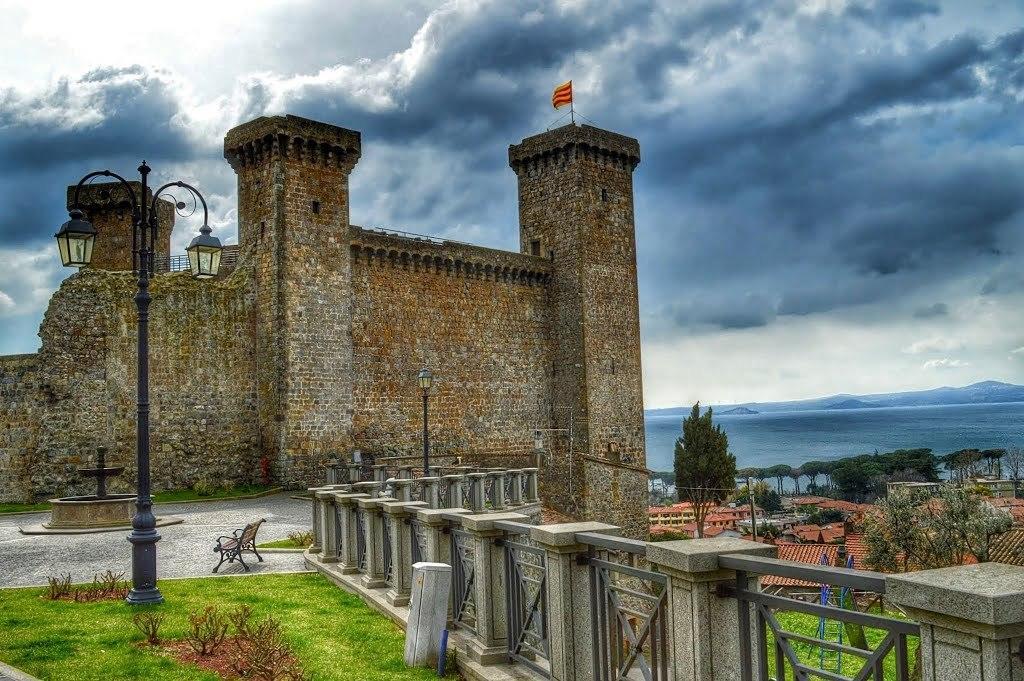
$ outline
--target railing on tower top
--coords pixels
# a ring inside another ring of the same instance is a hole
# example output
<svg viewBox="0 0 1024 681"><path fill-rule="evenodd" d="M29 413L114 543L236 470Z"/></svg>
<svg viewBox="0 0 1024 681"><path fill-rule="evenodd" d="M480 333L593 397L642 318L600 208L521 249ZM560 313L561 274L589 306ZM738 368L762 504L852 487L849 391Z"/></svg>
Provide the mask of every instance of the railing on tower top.
<svg viewBox="0 0 1024 681"><path fill-rule="evenodd" d="M669 626L667 606L668 580L666 575L646 569L646 542L593 533L576 533L576 541L591 547L586 560L590 569L590 593L592 624L593 677L599 681L618 681L622 679L642 678L648 681L666 681L669 677Z"/></svg>
<svg viewBox="0 0 1024 681"><path fill-rule="evenodd" d="M158 273L184 271L190 269L189 259L187 254L179 254L175 255L154 255L154 272ZM227 248L222 252L220 266L227 268L232 268L237 264L238 254L237 248Z"/></svg>
<svg viewBox="0 0 1024 681"><path fill-rule="evenodd" d="M722 595L736 598L738 602L741 680L769 679L769 669L774 661L773 678L807 679L816 677L836 681L865 681L870 678L881 681L887 678L907 681L911 678L908 637L920 637L920 628L917 623L844 608L843 604L813 603L771 594L749 587L752 576L774 575L880 594L886 591L884 574L875 572L823 566L756 556L726 555L719 558L720 567L737 571L735 587L722 590ZM861 643L868 643L867 649L841 643L841 636L830 641L819 626L819 636L811 636L786 629L787 622L775 616L779 613L802 613L818 617L823 622L857 625L868 628L869 633ZM769 638L772 642L774 660L769 657ZM752 631L750 620L752 610L755 616L755 625ZM892 671L886 675L887 660Z"/></svg>

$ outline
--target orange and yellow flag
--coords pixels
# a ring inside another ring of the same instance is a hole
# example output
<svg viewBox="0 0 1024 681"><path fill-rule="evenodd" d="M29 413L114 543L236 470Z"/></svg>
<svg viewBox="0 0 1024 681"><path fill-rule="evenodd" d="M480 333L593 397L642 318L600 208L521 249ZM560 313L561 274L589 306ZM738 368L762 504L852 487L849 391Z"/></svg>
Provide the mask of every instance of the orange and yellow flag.
<svg viewBox="0 0 1024 681"><path fill-rule="evenodd" d="M557 109L564 105L572 103L572 81L570 80L556 87L553 92L552 99L552 104L555 109Z"/></svg>

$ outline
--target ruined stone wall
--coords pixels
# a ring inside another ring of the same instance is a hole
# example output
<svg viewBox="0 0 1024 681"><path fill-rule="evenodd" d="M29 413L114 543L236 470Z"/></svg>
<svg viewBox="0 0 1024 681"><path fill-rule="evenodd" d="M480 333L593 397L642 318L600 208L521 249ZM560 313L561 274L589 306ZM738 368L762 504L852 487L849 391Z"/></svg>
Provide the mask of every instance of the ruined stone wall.
<svg viewBox="0 0 1024 681"><path fill-rule="evenodd" d="M92 461L97 445L109 446L108 462L126 465L125 474L109 483L110 491L134 490L136 371L135 279L130 273L86 269L64 281L51 300L40 330L42 346L36 357L36 370L23 372L24 403L30 407L30 417L20 410L16 422L33 421L36 427L34 446L18 446L0 467L0 477L15 475L21 479L20 494L2 488L0 499L82 494L94 491L93 480L80 480L76 469ZM189 487L200 479L218 485L258 481L256 450L251 274L244 269L214 281L195 281L186 273L163 274L153 278L150 332L151 459L154 489ZM4 383L10 381L12 361L0 362Z"/></svg>
<svg viewBox="0 0 1024 681"><path fill-rule="evenodd" d="M35 353L22 355L0 356L0 501L26 501L31 499L31 482L26 465L26 458L22 453L35 450L38 427L38 416L41 394L38 384L38 357Z"/></svg>
<svg viewBox="0 0 1024 681"><path fill-rule="evenodd" d="M422 453L422 394L415 379L420 368L426 364L436 376L430 402L431 449L434 454L456 454L485 465L519 467L533 464L533 429L550 427L550 324L547 282L550 266L544 259L476 247L387 236L354 228L352 232L352 318L354 369L354 446L377 456Z"/></svg>

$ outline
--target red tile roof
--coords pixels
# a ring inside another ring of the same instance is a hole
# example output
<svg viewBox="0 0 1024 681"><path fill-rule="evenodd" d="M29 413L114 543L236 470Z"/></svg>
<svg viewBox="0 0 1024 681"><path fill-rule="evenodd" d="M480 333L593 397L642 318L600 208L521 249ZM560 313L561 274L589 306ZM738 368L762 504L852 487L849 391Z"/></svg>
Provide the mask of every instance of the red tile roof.
<svg viewBox="0 0 1024 681"><path fill-rule="evenodd" d="M866 507L870 507L870 504L859 504L847 501L830 499L817 504L818 508L823 509L836 509L845 512L853 513L866 511Z"/></svg>
<svg viewBox="0 0 1024 681"><path fill-rule="evenodd" d="M795 544L779 542L777 546L779 559L817 565L821 565L821 557L825 554L828 565L835 565L839 546L823 544ZM791 586L808 587L819 587L818 583L792 578L773 575L767 575L761 578L762 587L768 586L787 587Z"/></svg>
<svg viewBox="0 0 1024 681"><path fill-rule="evenodd" d="M810 496L800 496L791 498L792 503L797 506L810 505L817 505L823 502L829 501L829 498L818 496L808 495Z"/></svg>
<svg viewBox="0 0 1024 681"><path fill-rule="evenodd" d="M845 545L847 556L852 556L854 560L853 565L854 569L869 569L865 562L868 551L863 534L850 533L845 536Z"/></svg>

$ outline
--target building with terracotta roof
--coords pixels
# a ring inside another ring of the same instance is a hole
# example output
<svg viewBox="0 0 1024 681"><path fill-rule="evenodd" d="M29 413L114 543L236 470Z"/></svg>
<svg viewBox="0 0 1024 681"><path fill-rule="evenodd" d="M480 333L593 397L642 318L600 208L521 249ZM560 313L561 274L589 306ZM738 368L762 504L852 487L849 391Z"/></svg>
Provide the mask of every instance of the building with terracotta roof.
<svg viewBox="0 0 1024 681"><path fill-rule="evenodd" d="M799 562L814 565L822 565L823 556L827 565L834 566L838 559L840 548L836 545L814 544L801 544L777 542L778 559ZM795 588L803 590L821 587L819 583L794 578L775 575L767 575L762 577L761 582L762 589L768 591L776 591Z"/></svg>
<svg viewBox="0 0 1024 681"><path fill-rule="evenodd" d="M668 506L653 506L648 508L648 519L651 526L659 525L673 527L678 527L695 520L695 512L692 502L681 502Z"/></svg>
<svg viewBox="0 0 1024 681"><path fill-rule="evenodd" d="M992 539L989 548L989 557L993 562L997 562L1024 567L1024 528L1014 528Z"/></svg>

